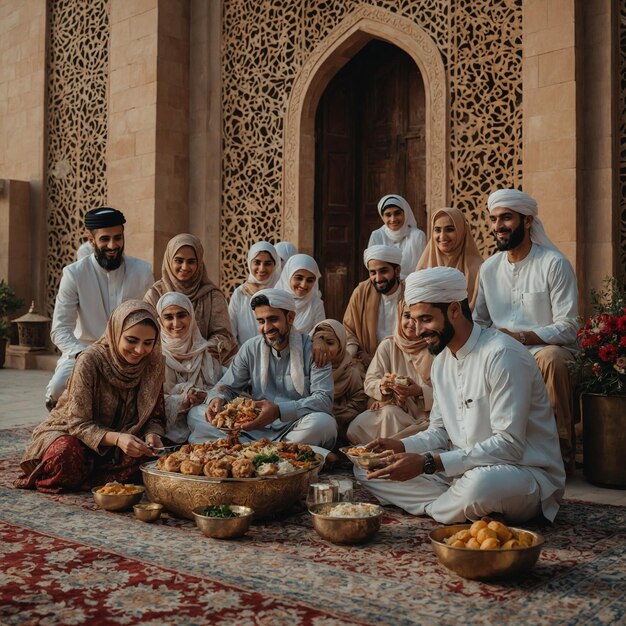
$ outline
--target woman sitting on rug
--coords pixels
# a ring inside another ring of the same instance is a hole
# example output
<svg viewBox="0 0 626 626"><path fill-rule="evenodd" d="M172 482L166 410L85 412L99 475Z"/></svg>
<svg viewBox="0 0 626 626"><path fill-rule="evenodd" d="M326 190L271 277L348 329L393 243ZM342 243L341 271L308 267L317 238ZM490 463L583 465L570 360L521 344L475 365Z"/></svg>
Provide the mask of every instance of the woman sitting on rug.
<svg viewBox="0 0 626 626"><path fill-rule="evenodd" d="M313 351L316 366L322 367L330 361L333 369L334 391L333 414L337 422L338 430L338 443L342 445L347 442L346 433L350 422L360 413L366 409L368 398L363 389L364 369L362 363L354 358L347 350L347 332L342 323L332 319L327 319L316 324L310 334L313 340Z"/></svg>
<svg viewBox="0 0 626 626"><path fill-rule="evenodd" d="M379 346L367 371L364 384L365 393L375 400L370 409L359 415L351 422L347 434L349 441L355 444L365 444L379 437L398 438L406 437L426 429L429 423L428 415L432 405L432 388L430 382L430 369L433 358L427 350L426 341L417 339L415 324L410 315L409 307L401 300L398 307L398 321L393 335L384 339Z"/></svg>
<svg viewBox="0 0 626 626"><path fill-rule="evenodd" d="M208 341L211 353L222 364L227 366L237 352L237 345L232 332L226 299L221 291L208 277L203 258L203 247L198 237L191 234L184 233L175 236L168 242L162 263L162 276L145 295L144 299L155 307L159 298L166 293L171 292L183 293L192 301L197 324L201 334Z"/></svg>
<svg viewBox="0 0 626 626"><path fill-rule="evenodd" d="M185 443L191 431L187 425L187 414L190 408L202 403L211 389L222 376L222 365L211 355L209 343L201 336L194 317L193 305L186 295L175 292L169 292L161 297L156 305L162 330L162 350L165 357L165 407L167 420L165 436L172 442Z"/></svg>
<svg viewBox="0 0 626 626"><path fill-rule="evenodd" d="M33 439L20 464L23 474L16 482L16 486L52 493L68 490L86 489L113 481L126 482L139 479L139 466L153 456L152 447L162 447L161 437L164 433L165 416L163 395L164 363L161 352L157 316L151 305L139 300L129 300L118 306L113 312L103 337L79 354L67 388L47 418L33 433Z"/></svg>

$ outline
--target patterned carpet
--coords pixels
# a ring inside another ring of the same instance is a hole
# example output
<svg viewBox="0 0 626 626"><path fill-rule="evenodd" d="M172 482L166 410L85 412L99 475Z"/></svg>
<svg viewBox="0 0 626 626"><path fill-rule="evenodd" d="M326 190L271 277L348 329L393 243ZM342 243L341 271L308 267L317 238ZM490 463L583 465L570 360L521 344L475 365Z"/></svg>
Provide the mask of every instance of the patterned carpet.
<svg viewBox="0 0 626 626"><path fill-rule="evenodd" d="M110 513L97 509L90 494L47 495L10 489L20 454L29 435L28 429L0 431L0 623L34 626L112 624L185 625L216 624L291 626L334 626L353 624L547 624L623 624L626 619L626 509L568 501L563 506L554 526L532 527L547 536L541 559L530 574L513 581L491 585L457 578L439 564L430 547L427 534L437 524L425 518L413 518L393 508L386 509L383 525L375 540L363 546L341 547L327 543L314 533L307 512L301 509L280 521L253 524L249 534L237 541L221 541L204 538L190 521L167 517L154 524L140 523L129 513Z"/></svg>

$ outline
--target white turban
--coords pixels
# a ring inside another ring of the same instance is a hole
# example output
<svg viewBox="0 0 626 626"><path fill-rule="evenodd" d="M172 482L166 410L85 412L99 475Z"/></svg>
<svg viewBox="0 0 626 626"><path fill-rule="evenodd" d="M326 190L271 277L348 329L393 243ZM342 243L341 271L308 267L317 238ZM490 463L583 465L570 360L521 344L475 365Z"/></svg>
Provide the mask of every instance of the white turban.
<svg viewBox="0 0 626 626"><path fill-rule="evenodd" d="M507 208L523 215L530 215L534 217L530 232L530 238L532 242L537 244L557 251L558 249L546 234L542 223L538 217L538 209L536 201L529 195L517 189L501 189L491 194L488 199L487 203L489 212L492 213L497 208Z"/></svg>
<svg viewBox="0 0 626 626"><path fill-rule="evenodd" d="M368 267L368 262L371 260L375 260L392 263L397 265L401 265L402 257L402 251L399 247L384 245L374 245L365 249L363 255L366 268Z"/></svg>
<svg viewBox="0 0 626 626"><path fill-rule="evenodd" d="M405 292L404 297L407 305L419 303L443 303L460 302L468 298L466 276L456 268L437 266L416 271L408 275L405 282Z"/></svg>
<svg viewBox="0 0 626 626"><path fill-rule="evenodd" d="M283 289L271 288L267 289L264 289L257 292L252 296L251 301L258 296L264 295L268 300L271 307L296 312L296 304L293 295Z"/></svg>

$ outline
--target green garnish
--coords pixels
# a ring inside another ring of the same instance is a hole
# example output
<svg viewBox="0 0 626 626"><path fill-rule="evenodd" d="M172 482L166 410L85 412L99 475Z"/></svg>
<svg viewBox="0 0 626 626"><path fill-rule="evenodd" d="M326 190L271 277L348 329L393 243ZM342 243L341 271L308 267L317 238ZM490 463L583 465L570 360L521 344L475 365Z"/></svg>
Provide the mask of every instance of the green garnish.
<svg viewBox="0 0 626 626"><path fill-rule="evenodd" d="M240 517L239 513L234 512L228 505L209 505L204 508L199 514L209 517L222 518L227 518Z"/></svg>
<svg viewBox="0 0 626 626"><path fill-rule="evenodd" d="M309 450L302 453L298 456L296 460L300 462L307 462L316 461L317 459L316 454L313 450Z"/></svg>
<svg viewBox="0 0 626 626"><path fill-rule="evenodd" d="M267 463L277 463L281 460L277 453L272 453L270 454L259 454L254 457L253 462L256 469L261 465Z"/></svg>

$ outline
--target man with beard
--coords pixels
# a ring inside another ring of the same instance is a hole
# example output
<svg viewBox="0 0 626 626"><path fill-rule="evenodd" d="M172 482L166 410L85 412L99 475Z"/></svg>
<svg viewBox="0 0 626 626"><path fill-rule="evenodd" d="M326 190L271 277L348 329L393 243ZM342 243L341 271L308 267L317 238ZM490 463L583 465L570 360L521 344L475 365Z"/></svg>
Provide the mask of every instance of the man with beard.
<svg viewBox="0 0 626 626"><path fill-rule="evenodd" d="M483 327L493 326L525 345L536 360L544 378L555 415L563 460L568 471L573 470L575 460L573 402L568 363L577 349L576 341L578 308L576 278L570 263L558 250L547 236L537 215L537 204L532 197L516 189L504 189L492 193L487 201L498 252L481 266L474 318Z"/></svg>
<svg viewBox="0 0 626 626"><path fill-rule="evenodd" d="M348 334L347 350L368 367L379 344L384 338L393 334L397 318L397 306L404 289L404 282L400 278L402 255L400 247L375 244L364 251L364 262L370 277L359 284L353 292L344 315L343 322Z"/></svg>
<svg viewBox="0 0 626 626"><path fill-rule="evenodd" d="M65 267L56 299L51 330L51 340L62 353L46 391L46 407L51 411L64 390L78 354L103 335L110 315L119 304L130 299L141 299L155 281L149 264L142 260L124 255L124 215L118 210L108 207L100 207L86 212L84 225L88 232L88 240L92 247L92 253Z"/></svg>
<svg viewBox="0 0 626 626"><path fill-rule="evenodd" d="M545 386L535 360L520 343L495 329L484 329L473 322L467 298L467 286L464 274L454 268L436 267L417 271L407 276L405 298L416 325L417 337L426 340L432 353L437 355L432 366L433 403L428 430L403 439L378 439L367 445L372 449L392 450L385 468L368 473L355 467L356 478L384 504L394 504L415 515L427 515L444 524L458 523L492 514L502 515L511 523L524 522L541 513L551 522L555 518L564 489L565 475L559 452L557 432Z"/></svg>
<svg viewBox="0 0 626 626"><path fill-rule="evenodd" d="M313 362L311 338L293 327L296 305L292 294L282 289L263 289L252 297L251 301L260 334L244 342L224 375L207 397L206 404L192 408L188 414L188 424L191 430L189 442L196 443L225 437L224 433L214 426L215 419L226 403L243 394L251 394L259 414L248 423L242 424L241 439L257 440L265 438L275 441L283 440L318 446L330 450L334 445L337 434L337 424L332 415L334 385L331 363L319 368Z"/></svg>

